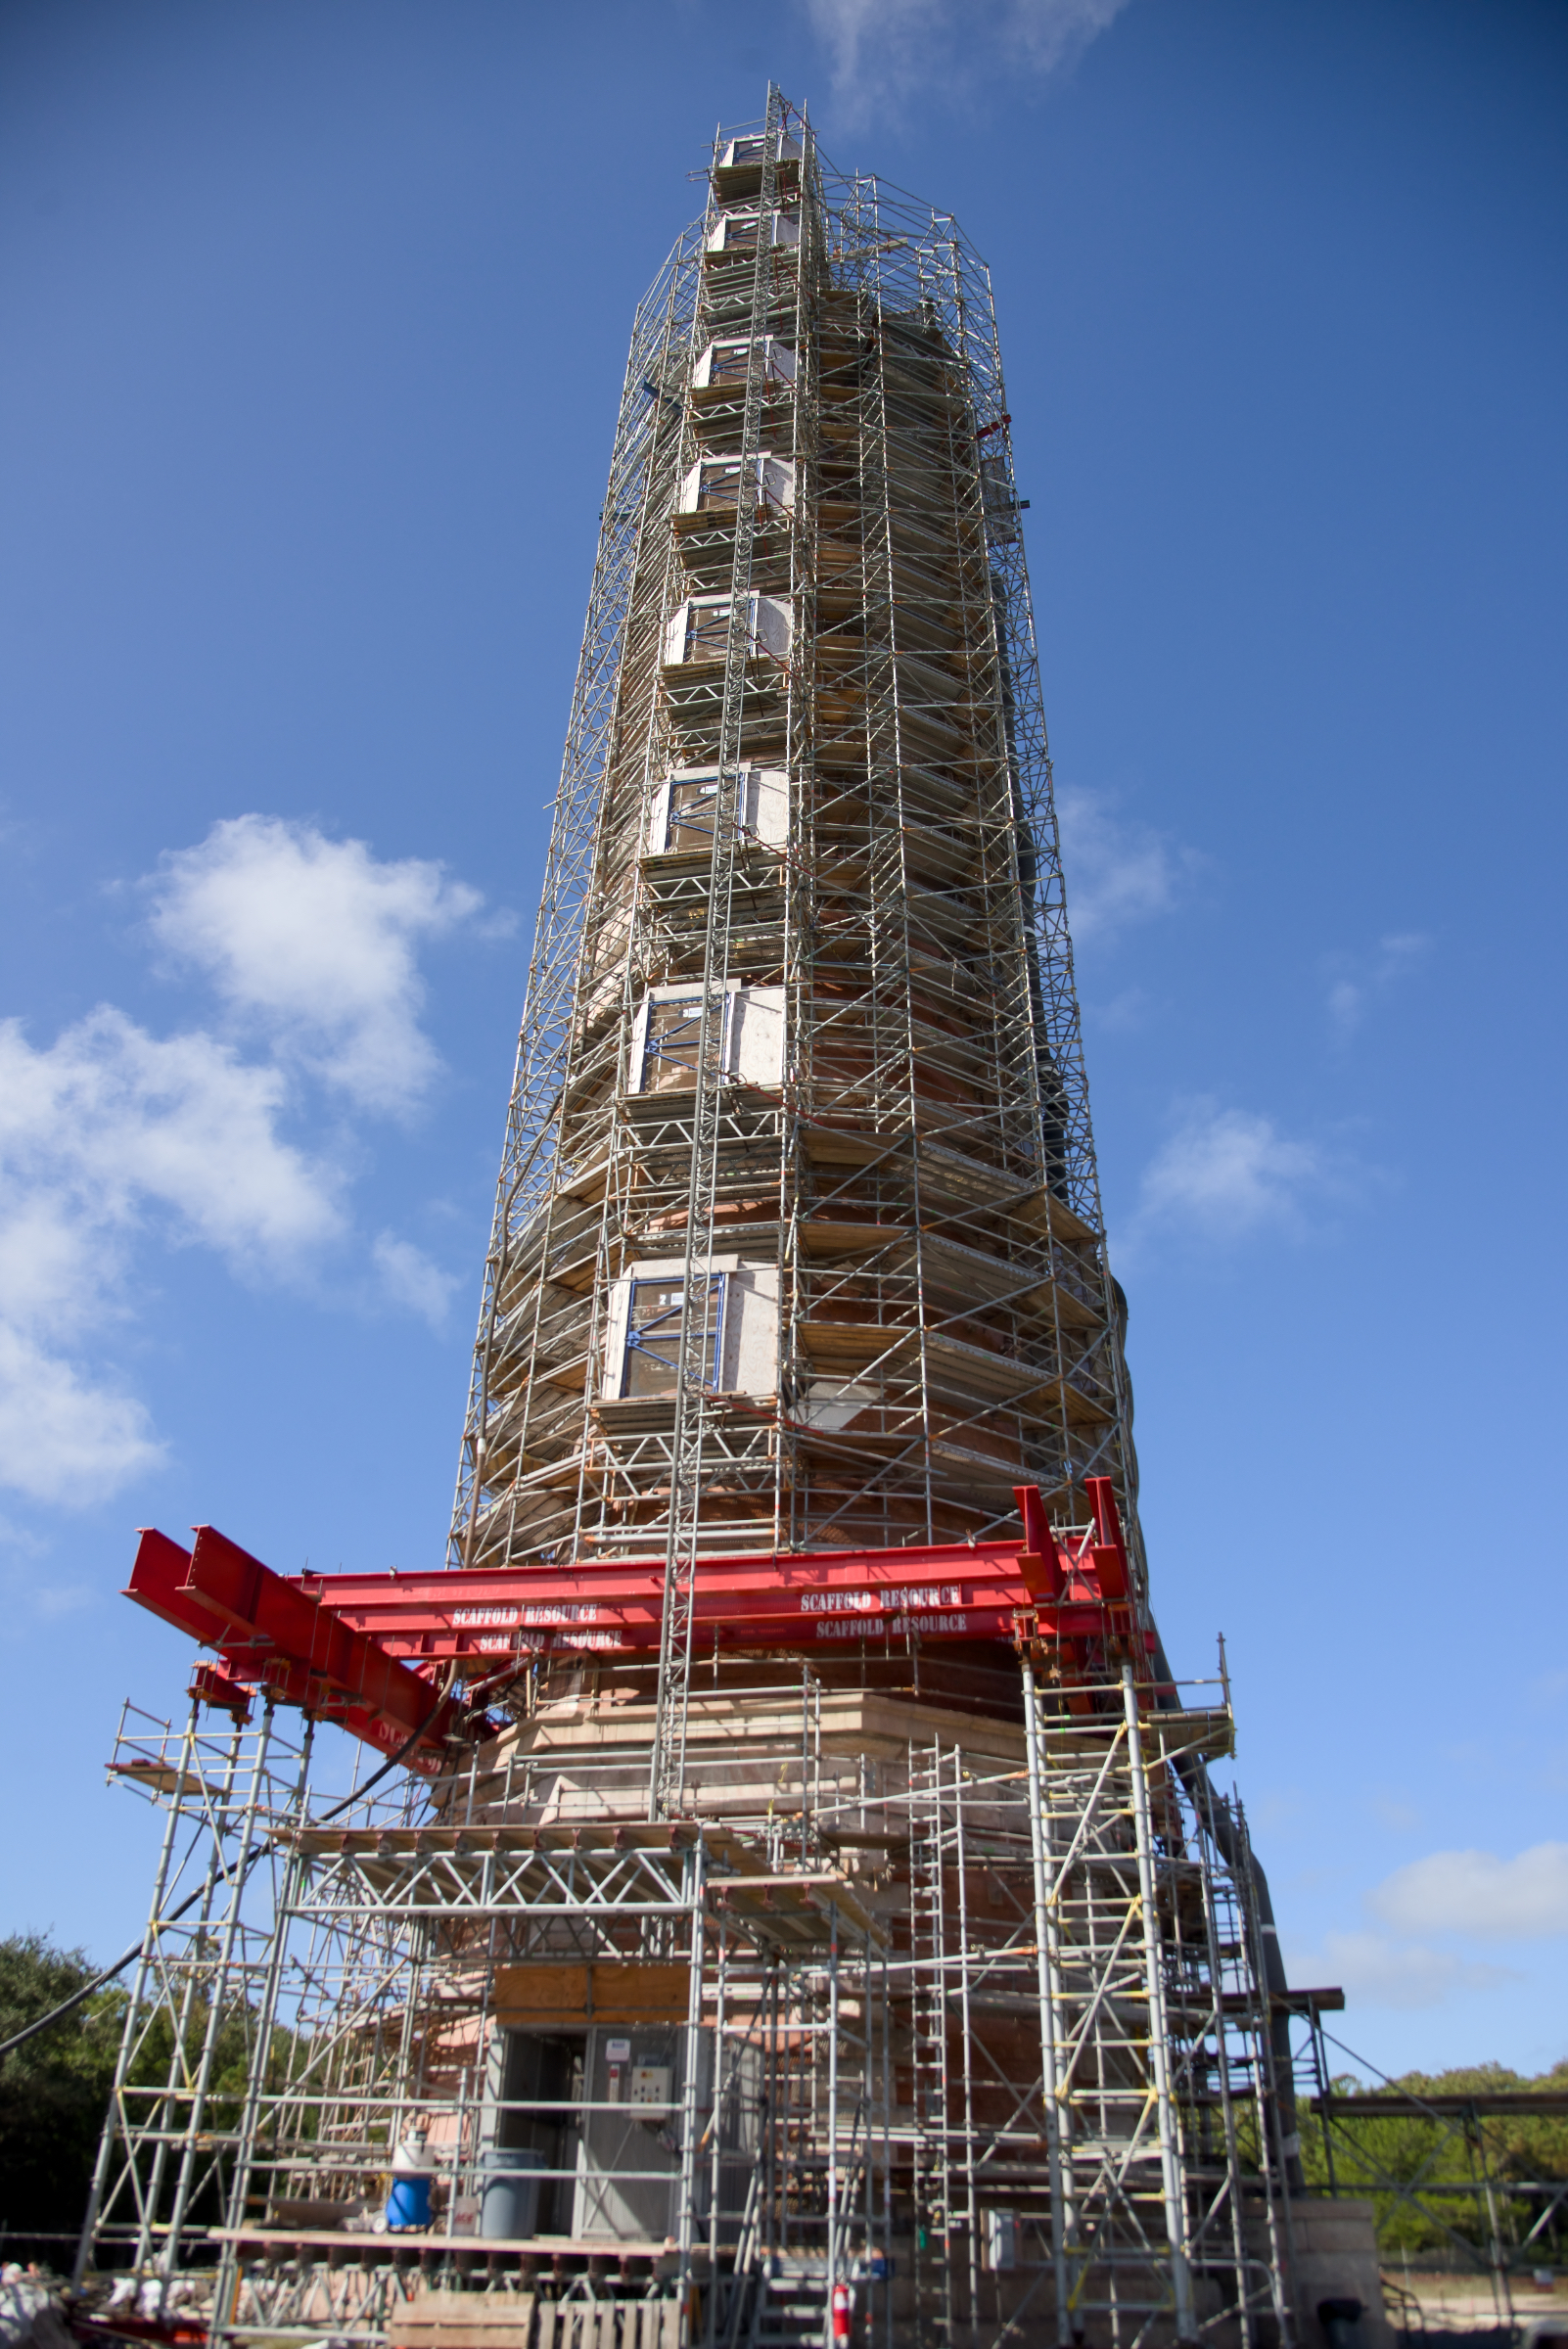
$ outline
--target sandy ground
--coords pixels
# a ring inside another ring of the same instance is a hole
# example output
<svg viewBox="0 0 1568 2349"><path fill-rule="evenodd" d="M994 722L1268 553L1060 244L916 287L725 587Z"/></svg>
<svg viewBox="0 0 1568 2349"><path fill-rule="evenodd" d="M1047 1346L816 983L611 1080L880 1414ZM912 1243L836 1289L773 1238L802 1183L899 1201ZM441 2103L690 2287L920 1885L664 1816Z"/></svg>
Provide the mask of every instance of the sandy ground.
<svg viewBox="0 0 1568 2349"><path fill-rule="evenodd" d="M1507 2319L1487 2278L1476 2275L1445 2275L1406 2271L1392 2261L1382 2270L1389 2284L1398 2287L1389 2297L1397 2304L1402 2290L1409 2293L1420 2311L1410 2308L1403 2320L1397 2305L1390 2305L1389 2313L1397 2326L1404 2321L1408 2330L1455 2334L1493 2330ZM1568 2280L1560 2280L1549 2289L1535 2285L1528 2276L1508 2280L1514 2324L1523 2329L1551 2331L1558 2326L1568 2342Z"/></svg>

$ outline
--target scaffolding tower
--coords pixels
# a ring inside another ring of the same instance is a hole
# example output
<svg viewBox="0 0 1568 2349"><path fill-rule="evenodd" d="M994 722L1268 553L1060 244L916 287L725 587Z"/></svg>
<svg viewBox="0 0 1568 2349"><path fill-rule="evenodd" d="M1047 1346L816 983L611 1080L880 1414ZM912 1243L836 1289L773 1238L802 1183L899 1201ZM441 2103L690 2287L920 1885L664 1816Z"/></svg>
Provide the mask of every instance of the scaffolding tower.
<svg viewBox="0 0 1568 2349"><path fill-rule="evenodd" d="M823 1682L807 1662L793 1679L693 1692L687 1725L693 1806L679 1822L647 1818L645 1764L657 1707L603 1682L585 1701L549 1694L445 1778L352 1793L327 1815L276 1709L223 1732L126 1716L114 1769L167 1819L144 1966L136 1980L81 2268L126 2262L174 2313L194 2290L217 2334L384 2336L411 2294L463 2280L548 2304L604 2301L626 2331L649 2301L677 2308L670 2344L820 2339L836 2282L866 2344L1289 2339L1284 2167L1269 2138L1275 2089L1250 1886L1220 1858L1205 1765L1230 1749L1224 1701L1150 1708L1133 1679L1043 1694L1026 1644L1017 1719ZM424 2224L387 2227L382 2213L396 2149L417 2120L436 2192ZM505 2234L484 2224L495 2183L521 2181L528 2223Z"/></svg>
<svg viewBox="0 0 1568 2349"><path fill-rule="evenodd" d="M130 2264L161 2309L196 2291L212 2337L415 2339L407 2310L437 2285L484 2291L514 2349L996 2349L1017 2342L1291 2344L1293 2122L1281 1972L1243 1818L1209 1775L1233 1743L1227 1689L1177 1687L1149 1616L1120 1294L1107 1266L1006 399L988 270L948 214L821 158L807 118L770 89L764 120L716 137L705 214L681 238L636 315L533 948L469 1395L440 1624L347 1578L303 1578L260 1631L258 1564L204 1532L212 1570L164 1543L159 1609L217 1648L184 1728L127 1721L115 1772L167 1813L161 1871L79 2265ZM365 1784L324 1808L290 1708L330 1713L392 1752ZM980 1636L965 1574L1002 1550L1015 1580ZM365 1657L386 1649L401 1712L377 1716ZM342 1666L310 1628L337 1614Z"/></svg>
<svg viewBox="0 0 1568 2349"><path fill-rule="evenodd" d="M775 93L766 125L715 145L708 216L680 242L636 319L527 1000L481 1318L452 1536L452 1562L474 1566L665 1543L677 1599L703 1550L816 1548L983 1537L1013 1516L1013 1487L1036 1481L1070 1519L1086 1475L1110 1474L1130 1525L1136 1497L1116 1292L1107 1269L1019 508L989 274L952 220L868 177L839 178Z"/></svg>

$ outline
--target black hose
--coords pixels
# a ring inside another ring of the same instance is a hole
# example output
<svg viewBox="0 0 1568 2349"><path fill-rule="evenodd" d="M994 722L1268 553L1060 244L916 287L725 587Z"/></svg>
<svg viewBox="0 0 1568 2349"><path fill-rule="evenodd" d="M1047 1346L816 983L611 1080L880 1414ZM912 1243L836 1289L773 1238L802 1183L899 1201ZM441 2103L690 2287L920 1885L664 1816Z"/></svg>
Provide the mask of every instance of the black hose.
<svg viewBox="0 0 1568 2349"><path fill-rule="evenodd" d="M1258 1920L1265 1987L1269 1999L1269 2034L1273 2074L1272 2103L1287 2185L1293 2193L1306 2192L1306 2180L1300 2157L1288 2009L1281 2002L1288 1987L1266 1873L1248 1846L1244 1846L1231 1813L1217 1793L1202 1758L1195 1755L1176 1757L1175 1765L1209 1834L1232 1872L1239 1876L1245 1869L1250 1878ZM1157 1676L1157 1700L1163 1709L1182 1710L1170 1664L1157 1634L1153 1658Z"/></svg>

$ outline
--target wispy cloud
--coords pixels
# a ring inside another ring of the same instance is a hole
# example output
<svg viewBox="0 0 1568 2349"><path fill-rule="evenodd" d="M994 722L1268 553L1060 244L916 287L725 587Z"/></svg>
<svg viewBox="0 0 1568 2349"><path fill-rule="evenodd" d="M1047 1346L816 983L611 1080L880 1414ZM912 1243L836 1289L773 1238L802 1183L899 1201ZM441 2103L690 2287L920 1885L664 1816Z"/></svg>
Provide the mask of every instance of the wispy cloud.
<svg viewBox="0 0 1568 2349"><path fill-rule="evenodd" d="M30 1044L18 1021L0 1022L0 1481L36 1499L86 1503L97 1499L161 1456L145 1405L91 1369L108 1328L120 1314L132 1243L156 1224L169 1242L212 1247L246 1277L289 1275L312 1249L341 1231L340 1175L279 1136L286 1082L278 1069L242 1063L231 1047L202 1032L159 1039L107 1004L41 1049Z"/></svg>
<svg viewBox="0 0 1568 2349"><path fill-rule="evenodd" d="M1173 911L1204 863L1198 852L1181 847L1149 826L1119 814L1112 795L1067 785L1058 790L1057 801L1070 918L1075 944L1102 940L1130 925Z"/></svg>
<svg viewBox="0 0 1568 2349"><path fill-rule="evenodd" d="M93 1603L95 1592L86 1583L66 1585L44 1585L35 1589L31 1594L34 1611L47 1620L77 1612Z"/></svg>
<svg viewBox="0 0 1568 2349"><path fill-rule="evenodd" d="M80 1260L83 1226L125 1226L149 1201L169 1209L182 1232L247 1265L258 1250L270 1262L285 1262L337 1229L336 1177L278 1136L288 1082L277 1066L242 1062L232 1046L202 1031L158 1039L111 1005L103 1005L42 1051L29 1045L18 1021L0 1022L0 1152L13 1178L10 1238L0 1242L6 1296L30 1311L55 1296Z"/></svg>
<svg viewBox="0 0 1568 2349"><path fill-rule="evenodd" d="M1325 1933L1317 1950L1286 1948L1285 1958L1290 1981L1309 1987L1342 1986L1355 2006L1410 2011L1434 2007L1462 1993L1495 1990L1519 1977L1508 1968L1464 1959L1451 1953L1392 1940L1373 1931Z"/></svg>
<svg viewBox="0 0 1568 2349"><path fill-rule="evenodd" d="M1372 1912L1400 1932L1453 1932L1486 1940L1523 1940L1568 1935L1568 1842L1543 1842L1506 1859L1480 1848L1438 1852L1395 1870L1367 1898Z"/></svg>
<svg viewBox="0 0 1568 2349"><path fill-rule="evenodd" d="M417 1246L385 1231L375 1241L372 1256L388 1298L422 1317L438 1330L444 1323L451 1296L458 1283L456 1276L442 1271Z"/></svg>
<svg viewBox="0 0 1568 2349"><path fill-rule="evenodd" d="M424 999L416 944L478 917L483 899L431 863L378 863L362 843L334 843L310 827L252 816L217 826L201 847L171 855L150 885L155 938L215 981L226 1034L200 1027L161 1037L107 1003L46 1044L31 1042L19 1020L0 1021L0 1484L42 1503L82 1505L99 1499L158 1463L164 1453L148 1408L109 1361L111 1333L131 1315L136 1276L149 1245L209 1248L248 1283L301 1282L353 1238L347 1209L349 1133L335 1126L331 1147L311 1149L288 1129L307 1113L310 1082L332 1088L361 1112L407 1113L441 1066L417 1018ZM385 1234L370 1253L386 1300L438 1323L451 1282L411 1244Z"/></svg>
<svg viewBox="0 0 1568 2349"><path fill-rule="evenodd" d="M148 1411L138 1400L93 1378L15 1325L0 1321L0 1484L37 1501L85 1506L102 1498L161 1459L164 1448L156 1440Z"/></svg>
<svg viewBox="0 0 1568 2349"><path fill-rule="evenodd" d="M1268 1228L1297 1235L1307 1228L1309 1204L1343 1192L1347 1186L1344 1166L1316 1143L1287 1135L1269 1116L1199 1099L1184 1105L1174 1130L1144 1171L1132 1230L1138 1238L1160 1230L1185 1231L1214 1241L1245 1237Z"/></svg>
<svg viewBox="0 0 1568 2349"><path fill-rule="evenodd" d="M950 90L970 85L988 69L1046 75L1066 68L1122 13L1129 0L804 0L807 18L830 54L834 99L847 121L863 118L881 106L899 103L924 85Z"/></svg>
<svg viewBox="0 0 1568 2349"><path fill-rule="evenodd" d="M1375 1000L1418 968L1430 951L1432 941L1420 932L1385 935L1372 955L1335 954L1326 965L1328 979L1327 1005L1332 1023L1342 1038L1348 1038L1361 1024Z"/></svg>
<svg viewBox="0 0 1568 2349"><path fill-rule="evenodd" d="M1568 1843L1546 1841L1507 1858L1480 1849L1441 1851L1396 1869L1364 1896L1364 1909L1375 1922L1365 1930L1325 1933L1317 1950L1291 1949L1286 1954L1291 1980L1304 1984L1341 1984L1359 2006L1407 2009L1431 2008L1462 1993L1492 1990L1521 1978L1516 1971L1467 1956L1464 1943L1521 1943L1568 1935Z"/></svg>
<svg viewBox="0 0 1568 2349"><path fill-rule="evenodd" d="M1411 1832L1421 1824L1421 1813L1405 1796L1386 1788L1375 1788L1367 1795L1368 1807L1382 1824L1397 1832Z"/></svg>

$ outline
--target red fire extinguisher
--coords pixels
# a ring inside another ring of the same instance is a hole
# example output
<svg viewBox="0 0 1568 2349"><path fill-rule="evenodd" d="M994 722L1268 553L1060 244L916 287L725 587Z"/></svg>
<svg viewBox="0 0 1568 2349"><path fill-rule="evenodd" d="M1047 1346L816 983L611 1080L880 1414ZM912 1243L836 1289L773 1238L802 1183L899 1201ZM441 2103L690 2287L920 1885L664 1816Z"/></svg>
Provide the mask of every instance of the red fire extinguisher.
<svg viewBox="0 0 1568 2349"><path fill-rule="evenodd" d="M850 2288L845 2282L833 2284L831 2296L831 2323L832 2340L836 2349L849 2342L852 2334L852 2296Z"/></svg>

